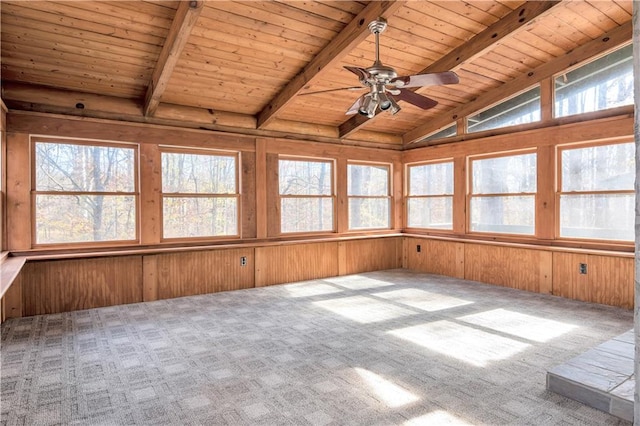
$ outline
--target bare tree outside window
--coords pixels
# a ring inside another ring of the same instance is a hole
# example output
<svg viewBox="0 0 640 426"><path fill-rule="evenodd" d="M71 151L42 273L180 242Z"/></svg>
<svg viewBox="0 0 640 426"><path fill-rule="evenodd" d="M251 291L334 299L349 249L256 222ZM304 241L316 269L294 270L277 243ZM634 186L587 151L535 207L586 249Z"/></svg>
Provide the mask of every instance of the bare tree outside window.
<svg viewBox="0 0 640 426"><path fill-rule="evenodd" d="M187 152L162 152L163 238L196 238L238 235L238 213L237 156Z"/></svg>
<svg viewBox="0 0 640 426"><path fill-rule="evenodd" d="M136 149L128 146L104 145L96 145L81 143L43 142L34 142L35 224L35 244L73 243L111 241L128 241L136 239L137 204Z"/></svg>
<svg viewBox="0 0 640 426"><path fill-rule="evenodd" d="M449 230L453 229L453 196L454 186L453 173L454 167L452 161L408 166L407 171L408 176L407 205L407 227Z"/></svg>
<svg viewBox="0 0 640 426"><path fill-rule="evenodd" d="M477 159L471 160L470 228L475 232L486 232L535 235L535 197L537 184L536 153Z"/></svg>
<svg viewBox="0 0 640 426"><path fill-rule="evenodd" d="M281 203L281 232L286 233L330 231L334 231L334 202L333 161L279 159L279 191Z"/></svg>
<svg viewBox="0 0 640 426"><path fill-rule="evenodd" d="M390 227L390 204L389 165L382 165L349 164L347 172L348 185L349 229L382 229Z"/></svg>
<svg viewBox="0 0 640 426"><path fill-rule="evenodd" d="M618 144L613 144L585 147L565 147L560 150L560 182L559 186L560 214L560 236L567 238L602 239L628 241L634 241L634 217L635 195L634 190L635 168L635 147L633 142Z"/></svg>

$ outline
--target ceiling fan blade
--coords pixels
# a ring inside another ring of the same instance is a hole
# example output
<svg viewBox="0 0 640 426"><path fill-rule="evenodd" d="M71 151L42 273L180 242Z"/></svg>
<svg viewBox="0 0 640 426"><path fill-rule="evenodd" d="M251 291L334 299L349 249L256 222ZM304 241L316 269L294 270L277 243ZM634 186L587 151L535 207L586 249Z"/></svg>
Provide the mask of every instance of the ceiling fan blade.
<svg viewBox="0 0 640 426"><path fill-rule="evenodd" d="M345 90L352 91L368 89L366 87L362 86L353 86L351 87L347 87L331 89L315 91L307 92L303 93L299 93L299 95L309 95L326 93Z"/></svg>
<svg viewBox="0 0 640 426"><path fill-rule="evenodd" d="M348 66L344 66L344 68L350 71L358 76L358 77L361 81L365 81L371 77L371 76L367 70L359 67Z"/></svg>
<svg viewBox="0 0 640 426"><path fill-rule="evenodd" d="M434 107L439 103L432 99L405 89L399 88L400 94L395 96L396 100L401 100L409 103L423 109L429 109Z"/></svg>
<svg viewBox="0 0 640 426"><path fill-rule="evenodd" d="M401 76L393 79L389 82L397 87L407 88L414 87L449 84L455 84L459 83L459 78L455 73L451 71L439 73L422 74L407 76Z"/></svg>
<svg viewBox="0 0 640 426"><path fill-rule="evenodd" d="M363 96L360 96L354 103L346 112L345 114L348 115L352 115L358 113L359 109L362 104L363 98Z"/></svg>

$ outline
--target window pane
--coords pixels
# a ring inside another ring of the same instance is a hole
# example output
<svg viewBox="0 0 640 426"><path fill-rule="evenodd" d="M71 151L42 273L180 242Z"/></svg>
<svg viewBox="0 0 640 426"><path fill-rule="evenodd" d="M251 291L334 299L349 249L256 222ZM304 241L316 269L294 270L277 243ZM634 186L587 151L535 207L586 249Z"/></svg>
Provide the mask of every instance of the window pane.
<svg viewBox="0 0 640 426"><path fill-rule="evenodd" d="M533 235L535 231L535 196L510 196L488 197L473 197L471 200L471 227L472 231L518 234L526 234Z"/></svg>
<svg viewBox="0 0 640 426"><path fill-rule="evenodd" d="M555 116L560 117L600 110L626 105L634 104L633 89L633 68L632 45L628 45L601 58L555 78Z"/></svg>
<svg viewBox="0 0 640 426"><path fill-rule="evenodd" d="M540 87L537 86L519 95L509 99L495 106L468 118L467 128L469 133L534 122L540 120Z"/></svg>
<svg viewBox="0 0 640 426"><path fill-rule="evenodd" d="M102 195L47 195L39 194L35 196L36 212L35 216L36 224L36 240L37 244L102 241L136 240L136 204L134 196Z"/></svg>
<svg viewBox="0 0 640 426"><path fill-rule="evenodd" d="M228 156L180 153L162 153L162 192L168 193L232 194L236 194L236 156Z"/></svg>
<svg viewBox="0 0 640 426"><path fill-rule="evenodd" d="M443 229L453 229L452 222L452 196L446 196L444 197L414 198L409 198L407 203L408 213L408 227Z"/></svg>
<svg viewBox="0 0 640 426"><path fill-rule="evenodd" d="M390 228L389 215L389 198L349 198L349 229L387 228Z"/></svg>
<svg viewBox="0 0 640 426"><path fill-rule="evenodd" d="M474 160L472 164L472 194L499 194L536 192L536 153L529 154Z"/></svg>
<svg viewBox="0 0 640 426"><path fill-rule="evenodd" d="M388 185L389 181L389 168L385 166L357 165L348 165L348 196L387 196L389 193Z"/></svg>
<svg viewBox="0 0 640 426"><path fill-rule="evenodd" d="M582 195L561 195L560 200L560 236L567 237L597 239L624 240L629 241L634 240L634 214L635 198L634 194L586 194Z"/></svg>
<svg viewBox="0 0 640 426"><path fill-rule="evenodd" d="M36 190L41 191L107 192L134 192L135 181L134 176L134 149L132 148L37 142L35 146L35 158Z"/></svg>
<svg viewBox="0 0 640 426"><path fill-rule="evenodd" d="M279 187L281 195L323 195L328 196L332 195L332 162L307 161L287 160L279 160Z"/></svg>
<svg viewBox="0 0 640 426"><path fill-rule="evenodd" d="M455 122L454 124L424 138L423 141L428 141L455 136L457 135L457 125Z"/></svg>
<svg viewBox="0 0 640 426"><path fill-rule="evenodd" d="M167 238L221 236L238 235L237 197L213 197L209 198L199 197L164 197L163 202L163 237Z"/></svg>
<svg viewBox="0 0 640 426"><path fill-rule="evenodd" d="M409 174L409 195L415 196L424 195L448 195L453 194L453 162L447 162L443 163L437 163L414 166L410 166L408 170Z"/></svg>
<svg viewBox="0 0 640 426"><path fill-rule="evenodd" d="M634 189L635 173L635 148L633 143L626 143L574 149L567 149L562 151L562 192L581 191L612 190L630 190Z"/></svg>
<svg viewBox="0 0 640 426"><path fill-rule="evenodd" d="M281 233L295 232L332 231L334 227L333 222L333 198L325 198L315 197L313 198L283 198L281 205Z"/></svg>

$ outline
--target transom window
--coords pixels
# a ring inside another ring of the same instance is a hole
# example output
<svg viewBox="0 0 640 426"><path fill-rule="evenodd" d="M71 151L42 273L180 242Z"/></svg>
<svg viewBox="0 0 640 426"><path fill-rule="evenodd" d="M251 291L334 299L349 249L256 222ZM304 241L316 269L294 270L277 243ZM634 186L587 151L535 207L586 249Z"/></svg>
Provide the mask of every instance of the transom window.
<svg viewBox="0 0 640 426"><path fill-rule="evenodd" d="M238 228L239 200L237 166L238 156L234 153L218 153L203 151L186 151L163 148L162 156L162 197L163 239L180 238L198 238L228 236L235 236L239 234Z"/></svg>
<svg viewBox="0 0 640 426"><path fill-rule="evenodd" d="M407 180L408 184L407 197L407 226L414 228L425 228L449 230L453 229L453 219L454 166L453 161L413 165L407 166Z"/></svg>
<svg viewBox="0 0 640 426"><path fill-rule="evenodd" d="M388 165L357 164L348 164L348 190L349 230L385 228L390 228L390 174Z"/></svg>
<svg viewBox="0 0 640 426"><path fill-rule="evenodd" d="M634 240L634 222L635 200L634 184L635 178L635 148L633 143L623 143L581 147L569 146L559 148L559 213L559 236L567 238L602 239L629 241Z"/></svg>
<svg viewBox="0 0 640 426"><path fill-rule="evenodd" d="M333 161L329 160L280 158L279 163L279 190L281 213L281 233L319 232L334 231L334 199L335 195L334 182Z"/></svg>
<svg viewBox="0 0 640 426"><path fill-rule="evenodd" d="M536 153L527 153L526 154L510 155L488 158L470 159L471 177L471 188L469 196L470 228L472 232L484 232L533 235L535 231L535 216L536 170Z"/></svg>
<svg viewBox="0 0 640 426"><path fill-rule="evenodd" d="M87 243L94 242L132 241L137 240L137 216L138 192L137 169L137 146L120 144L51 140L40 139L33 142L33 168L34 240L35 244Z"/></svg>
<svg viewBox="0 0 640 426"><path fill-rule="evenodd" d="M554 113L556 117L561 117L608 109L625 105L630 105L634 104L633 81L633 56L632 45L628 45L600 58L557 76L554 81L555 85L555 104Z"/></svg>
<svg viewBox="0 0 640 426"><path fill-rule="evenodd" d="M535 122L541 120L540 85L536 86L517 95L504 100L498 104L475 114L467 118L467 129L468 133L476 132Z"/></svg>

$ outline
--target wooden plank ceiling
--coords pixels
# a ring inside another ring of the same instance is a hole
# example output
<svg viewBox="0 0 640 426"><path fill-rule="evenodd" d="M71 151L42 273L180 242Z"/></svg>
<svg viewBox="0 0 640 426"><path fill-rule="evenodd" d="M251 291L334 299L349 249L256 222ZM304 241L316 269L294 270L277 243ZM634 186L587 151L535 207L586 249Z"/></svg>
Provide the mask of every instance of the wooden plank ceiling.
<svg viewBox="0 0 640 426"><path fill-rule="evenodd" d="M586 45L584 56L600 52L602 40L618 31L623 40L630 32L632 1L381 1L184 1L2 1L1 10L2 99L10 109L26 110L202 128L267 136L281 136L341 143L363 143L400 147L452 122L459 112L469 112L495 101L495 93L518 89L541 67L552 71L568 53ZM365 90L332 90L359 85L356 76L343 68L347 65L368 68L374 61L374 38L366 26L379 15L387 19L389 28L381 35L381 60L402 75L453 70L460 76L460 84L419 88L417 92L439 101L437 106L426 111L402 102L399 114L380 113L372 119L344 113Z"/></svg>

